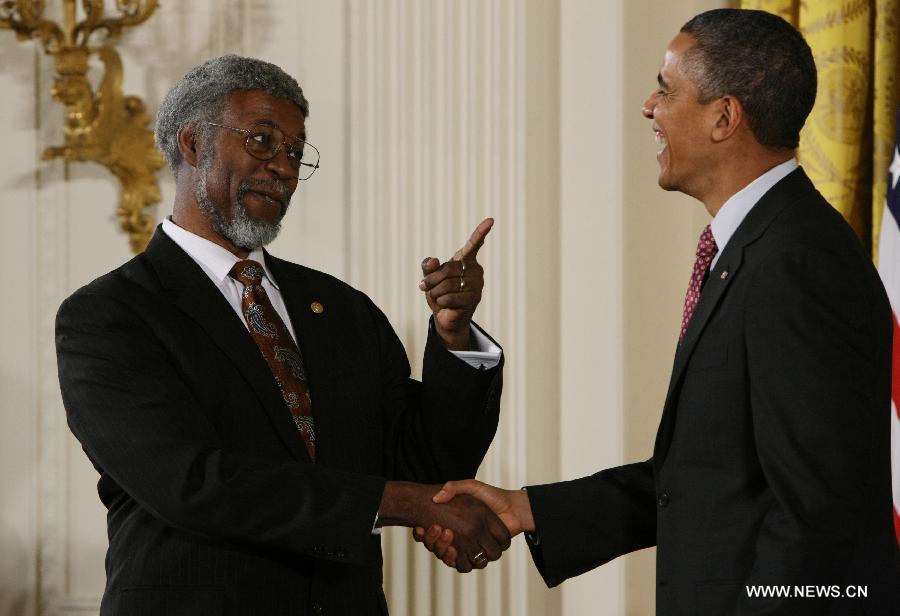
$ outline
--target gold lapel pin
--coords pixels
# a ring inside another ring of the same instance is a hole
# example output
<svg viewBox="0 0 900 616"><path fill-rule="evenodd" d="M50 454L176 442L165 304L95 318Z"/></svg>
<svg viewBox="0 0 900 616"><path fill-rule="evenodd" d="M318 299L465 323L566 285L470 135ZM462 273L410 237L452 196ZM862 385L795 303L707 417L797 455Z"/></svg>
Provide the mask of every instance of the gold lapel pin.
<svg viewBox="0 0 900 616"><path fill-rule="evenodd" d="M721 281L722 280L725 280L728 276L728 271L723 271L720 276Z"/></svg>
<svg viewBox="0 0 900 616"><path fill-rule="evenodd" d="M310 304L310 308L314 314L320 314L324 312L324 307L320 302L316 301L315 301Z"/></svg>

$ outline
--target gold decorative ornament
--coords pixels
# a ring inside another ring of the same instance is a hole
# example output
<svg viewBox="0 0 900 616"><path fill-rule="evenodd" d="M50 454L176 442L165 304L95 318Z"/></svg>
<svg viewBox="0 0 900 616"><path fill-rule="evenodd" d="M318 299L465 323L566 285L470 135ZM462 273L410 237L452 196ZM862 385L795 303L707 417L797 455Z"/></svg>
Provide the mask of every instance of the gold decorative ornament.
<svg viewBox="0 0 900 616"><path fill-rule="evenodd" d="M77 21L77 0L64 0L65 24L63 28L54 22L44 19L45 0L0 0L0 29L12 29L20 40L40 39L46 53L55 56L57 75L51 95L65 106L64 146L48 147L41 155L44 160L61 157L68 161L94 161L107 167L121 182L121 199L116 213L122 229L129 234L130 248L136 253L144 249L153 231L153 222L143 211L161 200L160 191L155 174L163 165L162 155L155 148L153 134L148 127L150 120L143 102L137 96L124 96L122 88L122 63L119 55L112 45L124 29L145 22L157 8L158 0L115 0L118 17L105 17L104 0L80 0L84 19ZM89 57L93 54L99 57L105 69L98 91L94 92L86 76ZM100 36L99 44L91 43Z"/></svg>

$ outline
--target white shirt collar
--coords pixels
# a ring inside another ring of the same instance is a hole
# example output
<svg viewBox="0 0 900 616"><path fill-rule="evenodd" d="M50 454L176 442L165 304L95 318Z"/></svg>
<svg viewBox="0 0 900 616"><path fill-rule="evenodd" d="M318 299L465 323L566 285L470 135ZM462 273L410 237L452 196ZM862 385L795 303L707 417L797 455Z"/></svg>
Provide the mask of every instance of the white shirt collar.
<svg viewBox="0 0 900 616"><path fill-rule="evenodd" d="M229 273L234 264L241 259L223 247L182 228L175 224L168 215L162 222L162 230L193 259L216 284L220 285L229 277ZM273 286L278 287L266 263L262 248L256 248L245 258L259 262L265 271L266 277Z"/></svg>
<svg viewBox="0 0 900 616"><path fill-rule="evenodd" d="M711 230L719 251L711 265L711 269L740 224L753 207L773 186L799 166L795 158L791 158L767 171L728 199L719 210L711 222Z"/></svg>

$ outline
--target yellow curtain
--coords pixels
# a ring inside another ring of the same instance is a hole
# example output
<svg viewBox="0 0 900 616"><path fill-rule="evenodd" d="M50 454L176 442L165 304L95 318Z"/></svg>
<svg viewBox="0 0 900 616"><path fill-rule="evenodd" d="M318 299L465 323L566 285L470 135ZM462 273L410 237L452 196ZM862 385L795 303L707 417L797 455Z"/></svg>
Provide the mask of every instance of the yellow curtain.
<svg viewBox="0 0 900 616"><path fill-rule="evenodd" d="M863 241L876 254L886 188L887 172L893 147L895 118L900 102L900 1L891 0L742 0L741 7L764 10L782 16L803 33L813 52L818 71L818 93L815 106L802 132L798 158L816 186L837 210L842 213Z"/></svg>

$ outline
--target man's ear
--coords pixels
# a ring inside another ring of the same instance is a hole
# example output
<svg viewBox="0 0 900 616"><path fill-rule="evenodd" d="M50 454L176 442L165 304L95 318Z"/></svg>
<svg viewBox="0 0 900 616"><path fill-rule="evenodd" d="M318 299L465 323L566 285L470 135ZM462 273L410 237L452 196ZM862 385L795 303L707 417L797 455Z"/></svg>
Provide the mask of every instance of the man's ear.
<svg viewBox="0 0 900 616"><path fill-rule="evenodd" d="M743 106L738 99L730 95L725 95L711 103L715 120L711 136L714 142L721 142L730 138L744 122Z"/></svg>
<svg viewBox="0 0 900 616"><path fill-rule="evenodd" d="M184 126L177 132L177 142L180 153L184 162L193 167L197 166L199 158L199 151L203 144L198 142L198 136L202 139L192 126Z"/></svg>

